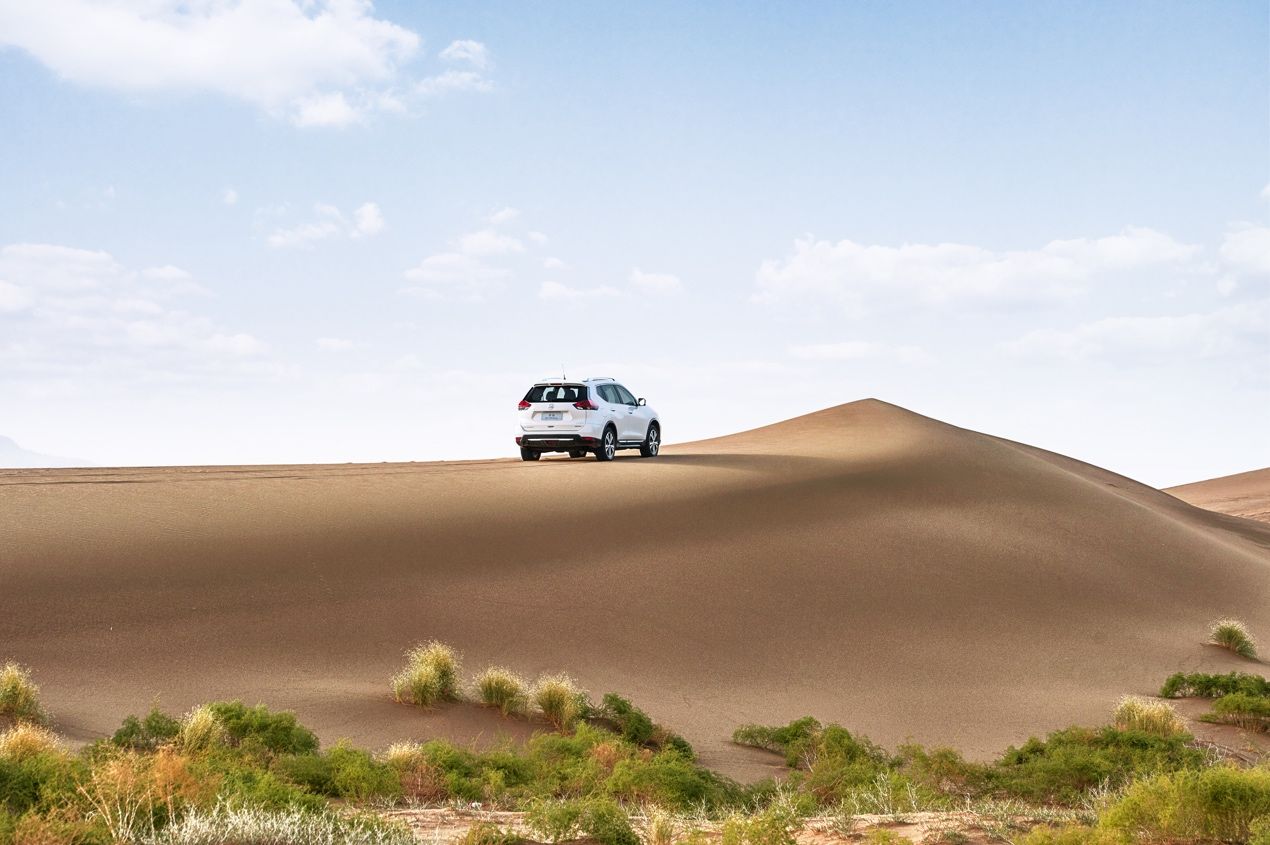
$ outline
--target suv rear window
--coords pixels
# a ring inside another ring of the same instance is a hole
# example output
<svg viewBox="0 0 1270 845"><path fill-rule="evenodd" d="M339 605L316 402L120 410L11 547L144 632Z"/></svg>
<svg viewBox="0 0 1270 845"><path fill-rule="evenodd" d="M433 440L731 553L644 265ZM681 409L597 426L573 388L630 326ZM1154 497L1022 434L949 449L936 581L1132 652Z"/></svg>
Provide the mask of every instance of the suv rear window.
<svg viewBox="0 0 1270 845"><path fill-rule="evenodd" d="M570 403L582 401L588 398L586 386L575 384L564 384L562 385L536 385L529 390L525 397L525 401L532 403L549 403L553 402Z"/></svg>

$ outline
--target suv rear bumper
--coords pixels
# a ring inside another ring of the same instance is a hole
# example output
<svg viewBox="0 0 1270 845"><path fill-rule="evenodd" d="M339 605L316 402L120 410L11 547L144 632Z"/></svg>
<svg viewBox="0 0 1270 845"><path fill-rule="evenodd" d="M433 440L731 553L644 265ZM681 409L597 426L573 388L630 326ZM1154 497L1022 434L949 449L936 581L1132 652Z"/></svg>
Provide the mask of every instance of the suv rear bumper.
<svg viewBox="0 0 1270 845"><path fill-rule="evenodd" d="M516 437L517 444L523 448L533 449L539 451L590 451L599 448L599 439L595 437L576 435L554 434L523 434Z"/></svg>

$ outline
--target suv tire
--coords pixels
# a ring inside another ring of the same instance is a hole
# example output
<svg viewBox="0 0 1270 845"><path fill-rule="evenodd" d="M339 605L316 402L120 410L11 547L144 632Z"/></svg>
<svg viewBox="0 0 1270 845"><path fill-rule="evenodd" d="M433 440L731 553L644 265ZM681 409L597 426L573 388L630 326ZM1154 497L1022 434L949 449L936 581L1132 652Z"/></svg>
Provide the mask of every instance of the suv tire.
<svg viewBox="0 0 1270 845"><path fill-rule="evenodd" d="M660 428L657 422L652 422L649 426L644 442L640 447L640 454L644 457L655 457L659 453L660 447Z"/></svg>
<svg viewBox="0 0 1270 845"><path fill-rule="evenodd" d="M605 428L601 440L601 444L595 453L598 460L602 462L612 461L616 455L617 447L617 439L616 430L611 426Z"/></svg>
<svg viewBox="0 0 1270 845"><path fill-rule="evenodd" d="M520 450L522 461L538 461L541 453L535 450L522 447Z"/></svg>

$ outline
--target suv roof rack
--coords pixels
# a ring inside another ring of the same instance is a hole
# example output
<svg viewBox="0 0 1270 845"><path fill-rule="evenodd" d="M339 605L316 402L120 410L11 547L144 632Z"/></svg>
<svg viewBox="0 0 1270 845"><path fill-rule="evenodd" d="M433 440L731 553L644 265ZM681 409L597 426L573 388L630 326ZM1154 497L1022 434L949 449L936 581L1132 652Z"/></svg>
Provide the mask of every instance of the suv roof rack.
<svg viewBox="0 0 1270 845"><path fill-rule="evenodd" d="M615 381L615 379L611 377L590 377L583 380L585 382L613 381Z"/></svg>

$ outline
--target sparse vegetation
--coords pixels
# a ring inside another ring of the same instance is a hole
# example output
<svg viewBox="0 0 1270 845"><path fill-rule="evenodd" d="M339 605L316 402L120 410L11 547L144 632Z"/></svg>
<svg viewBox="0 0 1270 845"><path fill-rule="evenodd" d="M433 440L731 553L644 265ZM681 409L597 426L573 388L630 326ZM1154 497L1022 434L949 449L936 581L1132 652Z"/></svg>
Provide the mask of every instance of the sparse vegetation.
<svg viewBox="0 0 1270 845"><path fill-rule="evenodd" d="M1160 694L1164 698L1191 697L1218 698L1223 696L1238 693L1262 697L1270 697L1270 680L1257 675L1232 672L1227 674L1211 674L1197 673L1189 674L1177 673L1169 677L1162 686Z"/></svg>
<svg viewBox="0 0 1270 845"><path fill-rule="evenodd" d="M390 823L371 815L348 815L293 808L278 810L241 806L225 800L208 810L195 809L183 815L177 822L158 833L145 837L141 845L292 845L411 845L416 841L404 825ZM483 842L479 845L497 845L490 842Z"/></svg>
<svg viewBox="0 0 1270 845"><path fill-rule="evenodd" d="M1212 721L1233 724L1246 729L1264 732L1270 731L1270 697L1255 696L1244 693L1234 693L1218 699L1214 702L1213 711L1206 719Z"/></svg>
<svg viewBox="0 0 1270 845"><path fill-rule="evenodd" d="M524 838L512 831L505 830L490 822L478 822L469 828L466 833L459 841L459 845L520 845L525 842Z"/></svg>
<svg viewBox="0 0 1270 845"><path fill-rule="evenodd" d="M1200 770L1187 770L1163 774L1141 780L1129 786L1124 795L1101 816L1100 826L1143 841L1154 842L1198 841L1248 842L1255 824L1261 825L1270 814L1270 767L1243 770L1224 765L1217 765Z"/></svg>
<svg viewBox="0 0 1270 845"><path fill-rule="evenodd" d="M314 733L299 723L294 713L284 711L274 712L261 705L248 707L238 700L227 702L215 702L205 706L223 728L231 744L251 753L275 754L306 754L316 752L319 742ZM205 722L198 730L214 731L209 721L198 715L200 707L186 720L185 728L192 730L196 720Z"/></svg>
<svg viewBox="0 0 1270 845"><path fill-rule="evenodd" d="M47 717L39 700L39 688L33 681L29 670L15 662L7 662L0 670L0 718L41 724L45 723Z"/></svg>
<svg viewBox="0 0 1270 845"><path fill-rule="evenodd" d="M459 675L462 658L449 646L436 640L417 646L407 653L407 666L390 680L393 697L399 702L416 704L427 707L443 701L454 700L459 697Z"/></svg>
<svg viewBox="0 0 1270 845"><path fill-rule="evenodd" d="M1226 618L1213 623L1210 630L1210 643L1229 649L1236 654L1249 659L1256 659L1257 654L1255 642L1244 623L1236 619Z"/></svg>
<svg viewBox="0 0 1270 845"><path fill-rule="evenodd" d="M505 716L524 714L528 701L527 683L522 677L507 669L500 667L489 667L477 678L477 688L481 702L487 706L496 708Z"/></svg>
<svg viewBox="0 0 1270 845"><path fill-rule="evenodd" d="M554 801L536 801L529 806L526 816L526 823L534 833L553 843L577 838L584 835L604 845L640 845L639 839L631 825L627 813L610 798L594 798Z"/></svg>
<svg viewBox="0 0 1270 845"><path fill-rule="evenodd" d="M61 744L55 734L40 725L24 722L16 725L0 734L0 758L12 761L23 761L45 754L61 751Z"/></svg>
<svg viewBox="0 0 1270 845"><path fill-rule="evenodd" d="M226 742L229 736L224 723L211 705L202 705L191 710L181 722L176 739L183 750L189 753L198 753L207 751Z"/></svg>
<svg viewBox="0 0 1270 845"><path fill-rule="evenodd" d="M138 751L152 751L178 737L182 731L182 723L159 709L156 704L143 719L133 715L126 717L122 725L111 738L110 742L117 747Z"/></svg>
<svg viewBox="0 0 1270 845"><path fill-rule="evenodd" d="M582 712L580 692L575 683L569 676L562 674L541 676L534 685L533 696L534 702L545 718L559 731L567 731L576 723Z"/></svg>
<svg viewBox="0 0 1270 845"><path fill-rule="evenodd" d="M777 802L760 811L748 814L744 813L735 813L724 821L721 838L722 845L794 845L796 840L794 835L801 825L797 815L788 804Z"/></svg>
<svg viewBox="0 0 1270 845"><path fill-rule="evenodd" d="M1187 733L1185 724L1172 705L1167 702L1135 696L1125 696L1120 701L1115 711L1113 719L1115 726L1122 731L1139 731L1159 736L1166 737Z"/></svg>

